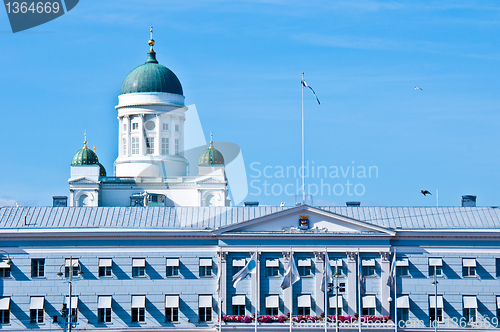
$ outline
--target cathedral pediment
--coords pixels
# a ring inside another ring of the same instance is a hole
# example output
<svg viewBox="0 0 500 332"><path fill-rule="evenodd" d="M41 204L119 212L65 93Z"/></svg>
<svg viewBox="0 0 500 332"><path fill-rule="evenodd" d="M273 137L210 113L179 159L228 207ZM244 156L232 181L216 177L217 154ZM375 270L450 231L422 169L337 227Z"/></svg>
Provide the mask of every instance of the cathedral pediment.
<svg viewBox="0 0 500 332"><path fill-rule="evenodd" d="M215 177L209 176L211 177L204 177L196 181L197 184L224 184L226 181L223 179L219 177Z"/></svg>
<svg viewBox="0 0 500 332"><path fill-rule="evenodd" d="M391 236L396 234L393 230L382 227L313 207L303 205L281 211L241 223L232 225L218 229L215 234L234 233L263 233L271 232L274 233L314 233L337 234L355 235L356 234L387 235Z"/></svg>
<svg viewBox="0 0 500 332"><path fill-rule="evenodd" d="M84 177L80 177L82 178L72 179L67 182L71 185L76 185L80 184L84 185L91 184L98 184L101 182L99 181L95 181L95 180Z"/></svg>

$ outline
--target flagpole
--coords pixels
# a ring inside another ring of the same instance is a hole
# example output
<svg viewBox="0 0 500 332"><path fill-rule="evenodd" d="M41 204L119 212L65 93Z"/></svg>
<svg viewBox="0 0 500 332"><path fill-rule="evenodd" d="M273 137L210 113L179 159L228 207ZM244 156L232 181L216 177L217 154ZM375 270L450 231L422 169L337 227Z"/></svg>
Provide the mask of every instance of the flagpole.
<svg viewBox="0 0 500 332"><path fill-rule="evenodd" d="M301 83L302 89L302 204L305 204L305 152L304 133L304 85L305 84ZM302 82L304 82L304 72L302 72Z"/></svg>
<svg viewBox="0 0 500 332"><path fill-rule="evenodd" d="M325 268L324 275L324 293L325 303L324 307L325 313L325 332L327 332L328 316L328 304L327 300L328 296L327 274L326 270L328 267L327 261L328 257L328 254L326 246L325 248L325 253L324 270Z"/></svg>
<svg viewBox="0 0 500 332"><path fill-rule="evenodd" d="M258 246L256 249L256 272L255 270L256 276L256 282L254 300L256 301L255 306L255 332L257 332L258 317L259 307L259 296L260 288L259 290L260 270L260 264L258 250Z"/></svg>
<svg viewBox="0 0 500 332"><path fill-rule="evenodd" d="M361 278L361 269L360 267L361 263L359 248L357 250L357 255L358 263L357 261L358 269L358 314L358 320L359 332L361 332L362 328L361 327L361 319L362 315L361 302L361 284L360 286Z"/></svg>
<svg viewBox="0 0 500 332"><path fill-rule="evenodd" d="M289 327L289 331L292 332L292 326L293 308L293 283L291 279L290 280L290 316ZM293 257L293 253L292 248L290 248L290 252L289 265L291 270L293 271L292 267L293 261L292 263Z"/></svg>
<svg viewBox="0 0 500 332"><path fill-rule="evenodd" d="M395 265L394 267L394 288L394 292L395 310L395 332L399 331L398 330L397 310L397 272ZM394 247L394 261L397 262L396 249L396 247Z"/></svg>
<svg viewBox="0 0 500 332"><path fill-rule="evenodd" d="M223 279L219 277L217 281L218 283L218 296L219 316L219 332L221 331L222 321L222 310L221 291L221 279ZM221 275L222 275L222 270L221 272L222 266L222 251L220 246L219 248L219 263L218 270L219 268L218 274Z"/></svg>

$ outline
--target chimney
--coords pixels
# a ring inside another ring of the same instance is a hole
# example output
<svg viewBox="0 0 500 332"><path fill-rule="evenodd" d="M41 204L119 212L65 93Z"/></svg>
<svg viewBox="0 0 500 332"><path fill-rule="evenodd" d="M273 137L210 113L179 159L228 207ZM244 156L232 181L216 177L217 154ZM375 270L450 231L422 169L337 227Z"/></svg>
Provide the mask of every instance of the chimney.
<svg viewBox="0 0 500 332"><path fill-rule="evenodd" d="M476 207L476 197L478 196L472 195L465 195L463 196L462 197L462 207Z"/></svg>
<svg viewBox="0 0 500 332"><path fill-rule="evenodd" d="M259 206L259 202L257 201L245 201L244 203L245 207L255 207Z"/></svg>
<svg viewBox="0 0 500 332"><path fill-rule="evenodd" d="M358 207L360 206L360 202L358 201L348 201L347 203L346 201L346 206L349 207Z"/></svg>
<svg viewBox="0 0 500 332"><path fill-rule="evenodd" d="M53 207L67 207L67 201L68 197L66 196L53 196Z"/></svg>

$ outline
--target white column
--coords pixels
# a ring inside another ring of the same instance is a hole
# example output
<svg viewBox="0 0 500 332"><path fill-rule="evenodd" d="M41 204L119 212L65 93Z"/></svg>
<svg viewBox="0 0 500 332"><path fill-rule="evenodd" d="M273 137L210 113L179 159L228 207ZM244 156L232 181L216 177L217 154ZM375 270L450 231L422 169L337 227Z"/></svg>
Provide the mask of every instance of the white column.
<svg viewBox="0 0 500 332"><path fill-rule="evenodd" d="M380 315L389 315L390 311L390 303L388 299L391 295L390 290L390 286L387 285L388 278L390 273L390 252L381 252L381 279L380 277L381 285L381 298L380 300L382 305Z"/></svg>
<svg viewBox="0 0 500 332"><path fill-rule="evenodd" d="M156 136L155 141L156 139L155 146L155 155L161 155L161 135L160 135L162 128L160 127L161 125L161 118L159 114L157 114L156 117Z"/></svg>
<svg viewBox="0 0 500 332"><path fill-rule="evenodd" d="M315 258L315 299L316 307L314 311L317 316L322 312L327 313L327 308L324 302L324 297L325 299L324 293L321 289L322 282L324 277L324 252L314 252Z"/></svg>
<svg viewBox="0 0 500 332"><path fill-rule="evenodd" d="M253 313L257 313L258 309L259 311L260 297L259 281L260 275L260 253L257 253L257 264L255 273L252 273L252 282L251 280L252 288L252 305ZM254 252L251 252L250 255L252 256Z"/></svg>
<svg viewBox="0 0 500 332"><path fill-rule="evenodd" d="M180 133L179 142L179 150L181 155L184 156L184 124L185 118L184 116L180 116L179 119L179 135Z"/></svg>
<svg viewBox="0 0 500 332"><path fill-rule="evenodd" d="M169 119L170 134L169 145L169 154L173 156L174 154L175 156L175 118L172 114Z"/></svg>
<svg viewBox="0 0 500 332"><path fill-rule="evenodd" d="M146 151L145 150L146 148L144 132L144 114L140 114L139 117L139 125L138 123L139 129L139 155L145 155Z"/></svg>
<svg viewBox="0 0 500 332"><path fill-rule="evenodd" d="M222 310L221 316L222 315L226 315L227 313L227 256L228 252L222 252L221 263L221 269L222 267L221 276L221 285L220 292L223 299L222 306L221 310Z"/></svg>
<svg viewBox="0 0 500 332"><path fill-rule="evenodd" d="M358 282L357 259L356 261L357 256L357 252L347 252L347 269L348 267L347 276L347 287L346 292L347 290L348 311L348 315L354 315L355 312L357 312L357 286Z"/></svg>
<svg viewBox="0 0 500 332"><path fill-rule="evenodd" d="M118 147L119 151L118 152L118 156L123 156L123 118L122 116L118 116L119 126L119 138Z"/></svg>
<svg viewBox="0 0 500 332"><path fill-rule="evenodd" d="M131 124L130 117L128 114L126 117L127 130L126 131L126 156L130 156L131 152Z"/></svg>

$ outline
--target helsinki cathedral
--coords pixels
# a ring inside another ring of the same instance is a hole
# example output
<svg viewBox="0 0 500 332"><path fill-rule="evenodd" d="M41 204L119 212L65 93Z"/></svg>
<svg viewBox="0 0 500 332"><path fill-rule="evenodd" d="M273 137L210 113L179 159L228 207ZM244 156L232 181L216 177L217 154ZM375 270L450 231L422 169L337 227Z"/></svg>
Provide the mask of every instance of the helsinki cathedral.
<svg viewBox="0 0 500 332"><path fill-rule="evenodd" d="M118 156L114 163L115 176L107 176L105 168L101 165L95 152L87 146L86 134L83 148L76 152L72 160L69 183L70 189L69 206L230 206L230 200L228 194L223 154L213 146L212 134L209 148L203 147L202 152L189 159L185 152L185 123L187 107L185 105L182 85L176 75L168 68L160 64L153 49L154 42L151 29L151 38L148 43L150 47L145 63L138 66L127 75L122 84L117 106L119 131L118 144Z"/></svg>

